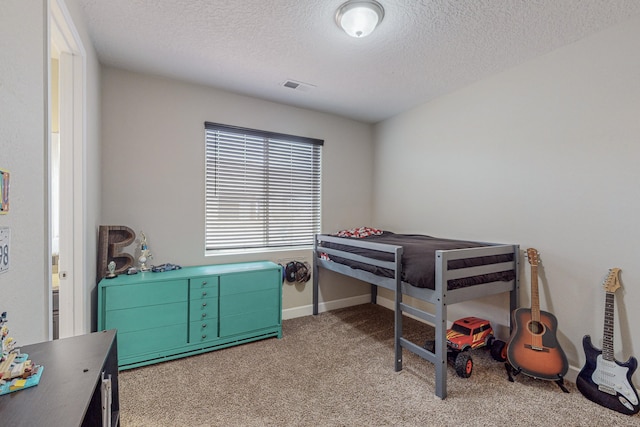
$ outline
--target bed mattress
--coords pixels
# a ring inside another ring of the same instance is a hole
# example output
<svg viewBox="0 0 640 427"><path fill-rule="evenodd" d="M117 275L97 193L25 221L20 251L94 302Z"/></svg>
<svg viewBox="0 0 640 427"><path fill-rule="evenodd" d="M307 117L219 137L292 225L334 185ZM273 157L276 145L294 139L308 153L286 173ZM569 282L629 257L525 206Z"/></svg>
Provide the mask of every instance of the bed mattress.
<svg viewBox="0 0 640 427"><path fill-rule="evenodd" d="M409 234L398 234L385 230L382 234L365 237L358 239L372 242L399 246L403 246L402 265L402 281L417 287L435 289L435 255L437 250L445 250L471 248L487 246L478 242L456 240L439 238L425 235ZM454 289L497 281L509 281L515 278L514 270L508 270L500 272L451 280L447 284L447 289ZM513 261L513 253L508 254L455 260L449 260L448 269L455 269ZM322 242L322 246L384 261L393 261L393 254L362 248L326 242ZM328 258L335 262L366 271L380 276L394 278L394 271L388 269L332 255ZM344 237L345 241L356 239L349 237Z"/></svg>

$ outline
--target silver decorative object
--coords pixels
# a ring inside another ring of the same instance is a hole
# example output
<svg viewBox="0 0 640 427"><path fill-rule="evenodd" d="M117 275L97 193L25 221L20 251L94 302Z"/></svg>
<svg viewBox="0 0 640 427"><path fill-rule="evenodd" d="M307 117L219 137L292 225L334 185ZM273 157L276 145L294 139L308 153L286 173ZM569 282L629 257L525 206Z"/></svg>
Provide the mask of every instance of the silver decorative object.
<svg viewBox="0 0 640 427"><path fill-rule="evenodd" d="M117 277L116 273L115 275L116 264L114 261L110 261L108 264L107 269L108 269L108 273L106 276L107 279L111 279Z"/></svg>
<svg viewBox="0 0 640 427"><path fill-rule="evenodd" d="M139 270L143 272L146 271L151 271L150 267L147 266L147 262L153 257L149 249L147 244L146 235L141 230L140 249L140 255L138 259L139 265Z"/></svg>

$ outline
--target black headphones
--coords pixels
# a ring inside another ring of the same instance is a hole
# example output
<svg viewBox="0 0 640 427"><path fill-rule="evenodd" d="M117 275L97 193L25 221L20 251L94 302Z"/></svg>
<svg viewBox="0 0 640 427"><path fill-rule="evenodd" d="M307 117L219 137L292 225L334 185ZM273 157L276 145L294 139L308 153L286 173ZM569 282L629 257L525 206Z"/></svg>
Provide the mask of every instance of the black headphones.
<svg viewBox="0 0 640 427"><path fill-rule="evenodd" d="M286 281L290 283L294 282L303 283L309 281L311 276L311 267L308 262L290 261L284 268L284 274Z"/></svg>

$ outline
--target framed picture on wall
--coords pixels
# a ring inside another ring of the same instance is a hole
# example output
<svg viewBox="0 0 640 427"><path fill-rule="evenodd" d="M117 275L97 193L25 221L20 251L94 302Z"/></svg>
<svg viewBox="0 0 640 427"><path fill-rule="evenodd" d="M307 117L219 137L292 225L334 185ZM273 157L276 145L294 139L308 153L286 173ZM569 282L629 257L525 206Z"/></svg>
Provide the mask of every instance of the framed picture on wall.
<svg viewBox="0 0 640 427"><path fill-rule="evenodd" d="M6 272L9 268L9 264L10 256L9 252L10 244L11 231L9 227L0 227L0 273Z"/></svg>
<svg viewBox="0 0 640 427"><path fill-rule="evenodd" d="M9 209L9 194L10 174L8 171L0 169L0 214L4 214L8 213Z"/></svg>

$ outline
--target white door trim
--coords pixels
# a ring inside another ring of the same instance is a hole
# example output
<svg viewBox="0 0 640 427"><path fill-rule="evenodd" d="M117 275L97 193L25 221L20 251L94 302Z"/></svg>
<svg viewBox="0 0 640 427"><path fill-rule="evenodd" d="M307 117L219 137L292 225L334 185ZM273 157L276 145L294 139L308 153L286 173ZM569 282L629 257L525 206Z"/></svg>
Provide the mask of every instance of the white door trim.
<svg viewBox="0 0 640 427"><path fill-rule="evenodd" d="M60 297L60 338L88 333L90 326L88 318L90 312L89 297L86 287L86 257L85 253L86 195L85 183L86 179L85 143L86 139L86 54L78 33L63 0L50 0L49 16L51 43L59 53L60 79L60 137L61 141L60 236L60 272L66 272L67 279L61 278Z"/></svg>

